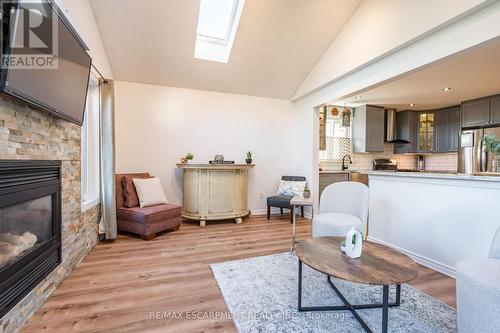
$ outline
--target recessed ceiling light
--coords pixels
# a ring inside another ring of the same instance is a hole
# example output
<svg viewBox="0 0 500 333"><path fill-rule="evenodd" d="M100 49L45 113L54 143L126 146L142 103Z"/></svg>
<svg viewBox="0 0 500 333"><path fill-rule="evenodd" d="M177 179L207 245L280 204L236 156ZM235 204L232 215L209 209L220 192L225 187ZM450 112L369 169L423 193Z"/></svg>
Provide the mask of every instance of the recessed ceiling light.
<svg viewBox="0 0 500 333"><path fill-rule="evenodd" d="M450 87L446 87L441 90L445 92L452 90L451 89Z"/></svg>
<svg viewBox="0 0 500 333"><path fill-rule="evenodd" d="M416 106L415 105L414 103L411 103L407 106L412 107Z"/></svg>
<svg viewBox="0 0 500 333"><path fill-rule="evenodd" d="M362 99L360 98L363 96L358 96L354 97L356 100Z"/></svg>

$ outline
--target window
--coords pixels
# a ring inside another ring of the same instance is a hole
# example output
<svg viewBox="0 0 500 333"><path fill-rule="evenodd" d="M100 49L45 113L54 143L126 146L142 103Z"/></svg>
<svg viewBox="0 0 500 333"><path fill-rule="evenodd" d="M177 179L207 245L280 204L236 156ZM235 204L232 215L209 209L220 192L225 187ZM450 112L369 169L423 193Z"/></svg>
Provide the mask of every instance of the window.
<svg viewBox="0 0 500 333"><path fill-rule="evenodd" d="M88 88L86 107L82 129L81 146L81 180L82 202L82 211L86 210L96 205L100 202L100 191L99 182L100 178L99 159L99 124L100 102L100 92L99 81L95 76L91 75Z"/></svg>
<svg viewBox="0 0 500 333"><path fill-rule="evenodd" d="M327 112L326 129L326 150L319 150L319 159L322 160L337 161L341 162L344 155L351 154L351 127L341 127L341 116L332 116L331 112Z"/></svg>
<svg viewBox="0 0 500 333"><path fill-rule="evenodd" d="M232 47L243 8L244 0L201 0L200 5L195 49L194 58L227 63Z"/></svg>

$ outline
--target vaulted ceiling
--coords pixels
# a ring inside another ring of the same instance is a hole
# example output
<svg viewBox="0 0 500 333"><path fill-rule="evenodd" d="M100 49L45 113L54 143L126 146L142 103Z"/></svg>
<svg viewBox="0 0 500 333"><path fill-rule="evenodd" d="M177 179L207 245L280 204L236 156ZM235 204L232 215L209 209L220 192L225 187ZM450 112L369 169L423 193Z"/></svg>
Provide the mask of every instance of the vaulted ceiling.
<svg viewBox="0 0 500 333"><path fill-rule="evenodd" d="M199 4L199 0L90 0L116 80L128 81L276 98L290 99L296 90L357 8L361 0L246 0L228 64L196 59L193 57L195 44Z"/></svg>
<svg viewBox="0 0 500 333"><path fill-rule="evenodd" d="M401 110L409 109L422 110L440 108L459 104L464 101L500 93L500 36L489 41L452 55L379 85L351 95L332 102L339 105L347 104L353 106L368 104L378 105ZM443 91L442 88L452 88L448 91ZM416 104L410 108L409 104Z"/></svg>

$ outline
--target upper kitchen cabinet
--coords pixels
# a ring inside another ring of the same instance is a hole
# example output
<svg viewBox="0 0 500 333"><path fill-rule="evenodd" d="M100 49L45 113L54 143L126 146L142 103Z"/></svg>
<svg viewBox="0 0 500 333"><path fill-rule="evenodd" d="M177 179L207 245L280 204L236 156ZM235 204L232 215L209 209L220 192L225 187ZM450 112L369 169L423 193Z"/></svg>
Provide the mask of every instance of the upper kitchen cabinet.
<svg viewBox="0 0 500 333"><path fill-rule="evenodd" d="M396 113L396 126L397 138L399 139L408 141L410 143L394 143L394 154L413 153L417 153L417 134L418 112L408 110L410 111L401 111Z"/></svg>
<svg viewBox="0 0 500 333"><path fill-rule="evenodd" d="M417 145L417 149L419 153L430 153L435 152L435 124L436 126L435 117L435 111L424 111L418 113L418 130Z"/></svg>
<svg viewBox="0 0 500 333"><path fill-rule="evenodd" d="M435 112L436 141L435 152L440 153L458 152L458 140L460 129L460 107L458 106L442 109Z"/></svg>
<svg viewBox="0 0 500 333"><path fill-rule="evenodd" d="M491 97L490 104L490 120L492 125L500 125L500 95L496 95L496 96Z"/></svg>
<svg viewBox="0 0 500 333"><path fill-rule="evenodd" d="M440 153L447 152L448 148L447 144L448 138L447 134L448 120L448 113L444 110L438 110L435 114L436 125L436 129L435 152Z"/></svg>
<svg viewBox="0 0 500 333"><path fill-rule="evenodd" d="M490 115L490 103L493 98L485 97L469 101L463 102L461 107L462 111L462 128L467 128L476 127L487 126L491 124Z"/></svg>
<svg viewBox="0 0 500 333"><path fill-rule="evenodd" d="M459 143L459 139L461 128L461 117L460 106L456 106L448 109L448 134L447 132L448 139L448 148L450 152L458 152Z"/></svg>
<svg viewBox="0 0 500 333"><path fill-rule="evenodd" d="M354 116L352 122L353 152L357 153L372 152L384 152L384 108L376 106L366 105L355 109Z"/></svg>

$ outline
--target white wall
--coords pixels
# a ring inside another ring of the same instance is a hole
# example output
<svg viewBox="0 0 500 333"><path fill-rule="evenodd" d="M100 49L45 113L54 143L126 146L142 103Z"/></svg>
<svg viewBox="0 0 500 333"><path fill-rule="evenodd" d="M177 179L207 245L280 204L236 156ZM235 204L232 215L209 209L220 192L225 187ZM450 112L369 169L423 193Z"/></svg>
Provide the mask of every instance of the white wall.
<svg viewBox="0 0 500 333"><path fill-rule="evenodd" d="M294 129L295 123L290 102L282 100L151 85L117 81L115 87L116 168L118 173L147 171L161 178L168 200L173 203L182 203L182 174L176 167L180 157L191 151L195 157L193 163L206 163L220 152L226 158L243 164L248 150L253 151L256 167L250 171L249 188L249 208L255 213L262 213L266 207L265 196L275 193L280 177L287 174L297 174L294 162L294 152L293 139L296 134Z"/></svg>
<svg viewBox="0 0 500 333"><path fill-rule="evenodd" d="M94 65L106 79L113 79L113 72L106 53L95 18L89 2L88 0L64 0L64 5L68 12L70 20L86 43L90 50L90 54Z"/></svg>
<svg viewBox="0 0 500 333"><path fill-rule="evenodd" d="M431 1L413 0L364 0L343 29L338 35L296 92L294 99L302 96L363 65L408 42L481 4L490 1L478 0L435 0Z"/></svg>

